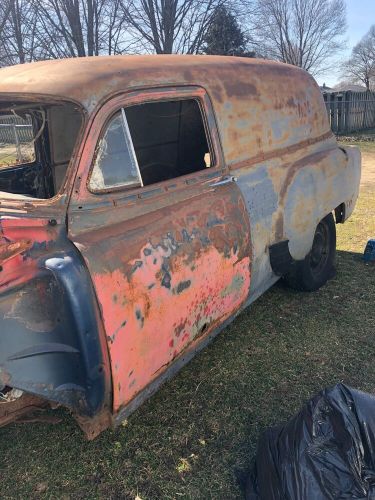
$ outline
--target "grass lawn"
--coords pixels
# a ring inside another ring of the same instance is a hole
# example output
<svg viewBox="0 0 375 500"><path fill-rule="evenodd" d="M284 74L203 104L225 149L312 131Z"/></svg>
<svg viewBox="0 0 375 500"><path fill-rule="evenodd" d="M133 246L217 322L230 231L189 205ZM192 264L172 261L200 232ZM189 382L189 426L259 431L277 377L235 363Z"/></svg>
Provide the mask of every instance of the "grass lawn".
<svg viewBox="0 0 375 500"><path fill-rule="evenodd" d="M107 431L93 442L88 442L67 412L61 411L62 423L56 426L41 424L25 425L19 424L0 429L0 498L79 498L148 499L206 498L223 499L242 498L237 476L248 469L254 455L259 434L269 426L280 423L292 416L310 396L324 387L341 381L365 391L375 391L375 300L374 295L375 265L365 265L361 258L366 241L375 235L375 186L366 170L359 200L354 214L346 224L338 226L337 277L316 293L298 293L276 285L236 319L216 340L145 404L117 432ZM366 144L364 163L375 172L375 144Z"/></svg>
<svg viewBox="0 0 375 500"><path fill-rule="evenodd" d="M21 150L22 160L18 161L17 157L17 153L15 145L0 143L0 170L5 169L18 164L33 161L35 155L33 146L29 144L21 144Z"/></svg>

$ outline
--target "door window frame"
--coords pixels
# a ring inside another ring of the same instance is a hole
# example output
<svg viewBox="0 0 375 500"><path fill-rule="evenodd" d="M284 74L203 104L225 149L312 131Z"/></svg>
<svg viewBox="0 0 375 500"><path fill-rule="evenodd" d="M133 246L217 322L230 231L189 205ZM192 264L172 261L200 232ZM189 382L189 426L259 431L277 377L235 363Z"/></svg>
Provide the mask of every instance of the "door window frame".
<svg viewBox="0 0 375 500"><path fill-rule="evenodd" d="M73 205L81 205L77 208L85 209L84 203L95 204L111 200L114 196L134 201L138 198L147 198L173 190L186 188L187 185L207 182L226 174L226 169L216 119L210 98L204 88L196 86L183 86L179 87L154 88L131 91L125 94L117 95L102 105L94 117L90 128L87 134L76 178L72 199ZM123 108L144 103L181 100L193 100L198 101L209 147L210 153L215 161L211 167L196 171L188 174L145 186L119 186L98 191L90 190L89 183L94 164L97 145L112 117Z"/></svg>

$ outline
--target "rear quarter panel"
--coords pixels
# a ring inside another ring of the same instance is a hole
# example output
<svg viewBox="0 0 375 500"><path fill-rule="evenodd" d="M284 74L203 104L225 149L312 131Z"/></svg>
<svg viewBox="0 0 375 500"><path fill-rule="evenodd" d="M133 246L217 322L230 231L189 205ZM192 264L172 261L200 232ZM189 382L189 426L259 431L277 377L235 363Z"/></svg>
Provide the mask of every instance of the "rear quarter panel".
<svg viewBox="0 0 375 500"><path fill-rule="evenodd" d="M302 260L310 251L316 227L319 221L341 204L345 204L345 218L349 217L354 208L359 189L360 175L360 152L355 148L342 149L338 147L334 137L329 137L310 145L303 145L291 154L284 150L280 155L263 162L254 162L235 170L238 180L238 184L244 196L251 222L253 259L252 268L251 301L273 284L277 279L271 268L268 249L272 244L289 239L289 250L293 259Z"/></svg>

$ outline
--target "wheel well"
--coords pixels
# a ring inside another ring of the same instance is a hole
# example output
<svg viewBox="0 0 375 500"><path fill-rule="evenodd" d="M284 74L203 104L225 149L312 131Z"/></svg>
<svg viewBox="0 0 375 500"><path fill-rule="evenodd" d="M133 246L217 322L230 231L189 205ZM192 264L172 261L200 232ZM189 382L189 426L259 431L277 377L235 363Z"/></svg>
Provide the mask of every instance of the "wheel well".
<svg viewBox="0 0 375 500"><path fill-rule="evenodd" d="M346 210L345 203L341 203L338 207L335 208L335 216L336 224L343 223L344 223L345 219L345 212Z"/></svg>

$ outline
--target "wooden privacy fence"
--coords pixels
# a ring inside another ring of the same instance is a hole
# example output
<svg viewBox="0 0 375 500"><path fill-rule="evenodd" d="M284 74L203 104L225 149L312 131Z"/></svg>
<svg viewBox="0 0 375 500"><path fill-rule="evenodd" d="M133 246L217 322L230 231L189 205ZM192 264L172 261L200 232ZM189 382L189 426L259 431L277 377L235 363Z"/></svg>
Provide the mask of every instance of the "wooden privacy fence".
<svg viewBox="0 0 375 500"><path fill-rule="evenodd" d="M371 128L375 128L375 92L359 92L348 91L344 92L339 92L323 93L323 97L325 102L332 131L338 134L345 134L356 131L359 131Z"/></svg>

